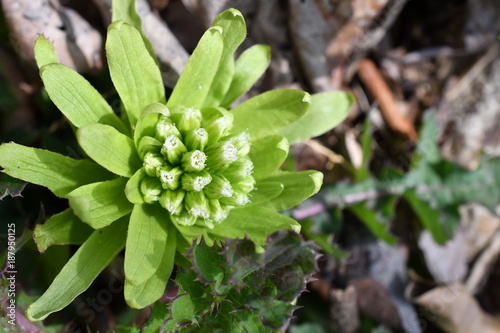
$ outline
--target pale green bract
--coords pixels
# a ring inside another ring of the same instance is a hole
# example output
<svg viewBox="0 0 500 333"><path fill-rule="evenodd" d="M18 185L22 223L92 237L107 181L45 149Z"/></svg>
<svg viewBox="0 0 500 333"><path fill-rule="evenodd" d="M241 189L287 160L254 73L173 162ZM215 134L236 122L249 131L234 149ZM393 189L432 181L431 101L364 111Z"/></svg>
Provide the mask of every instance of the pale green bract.
<svg viewBox="0 0 500 333"><path fill-rule="evenodd" d="M106 51L111 77L122 103L122 118L118 117L102 97L81 75L59 64L51 44L41 35L36 42L35 53L44 85L51 99L75 128L78 142L89 158L77 160L44 150L7 143L0 145L0 165L5 173L22 180L49 188L57 196L68 199L70 208L51 218L35 230L35 240L42 251L55 244L82 244L48 289L26 312L31 321L41 320L66 306L87 287L124 247L125 299L134 308L144 308L162 297L173 269L176 252L184 253L193 240L203 237L208 243L247 236L258 244L264 245L267 235L282 229L301 229L296 221L277 212L291 207L319 191L323 175L318 172L284 172L279 170L288 153L288 136L294 141L320 133L307 123L320 123L322 133L343 120L352 105L351 95L339 93L313 98L306 92L285 89L267 92L252 98L229 110L228 106L249 89L268 67L270 54L268 47L260 45L245 51L236 62L233 54L246 36L245 22L239 10L230 9L220 14L200 40L171 95L167 100L156 60L152 56L151 48L140 30L140 19L133 12L134 1L114 1L114 20L107 32ZM327 101L335 101L341 106L327 105Z"/></svg>

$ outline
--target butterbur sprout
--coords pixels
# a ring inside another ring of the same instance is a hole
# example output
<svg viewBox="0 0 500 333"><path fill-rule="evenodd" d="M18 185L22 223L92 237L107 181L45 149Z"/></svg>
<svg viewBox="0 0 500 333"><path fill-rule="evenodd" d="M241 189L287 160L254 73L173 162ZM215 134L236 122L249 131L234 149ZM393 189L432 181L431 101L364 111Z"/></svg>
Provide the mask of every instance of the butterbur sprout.
<svg viewBox="0 0 500 333"><path fill-rule="evenodd" d="M114 1L113 22L108 29L106 52L111 77L122 103L121 117L117 116L101 95L78 73L60 64L51 44L41 35L36 42L35 53L42 81L50 98L74 127L77 140L87 157L77 160L48 151L9 143L0 145L0 165L6 174L25 181L47 187L57 196L68 199L69 208L38 226L33 235L41 251L54 244L77 244L81 245L43 295L27 309L27 318L33 321L41 320L65 307L78 295L87 289L100 272L124 249L125 299L132 308L143 308L158 300L163 294L173 269L177 252L184 254L193 241L202 239L209 244L231 238L248 238L263 247L268 234L285 229L299 230L300 226L296 221L277 212L294 206L319 191L323 175L317 171L287 172L279 170L288 153L288 143L323 133L338 123L346 116L352 101L348 94L328 93L311 96L305 92L291 89L273 90L251 98L231 109L230 105L247 91L266 70L270 54L268 46L256 45L246 50L235 61L234 52L246 37L245 22L239 10L229 9L220 14L203 36L188 62L170 96L166 96L159 69L148 42L142 33L140 20L137 15L128 16L134 6L134 1ZM85 225L95 229L83 243L72 235L57 233L58 228L82 229ZM331 112L332 103L341 105L339 112Z"/></svg>

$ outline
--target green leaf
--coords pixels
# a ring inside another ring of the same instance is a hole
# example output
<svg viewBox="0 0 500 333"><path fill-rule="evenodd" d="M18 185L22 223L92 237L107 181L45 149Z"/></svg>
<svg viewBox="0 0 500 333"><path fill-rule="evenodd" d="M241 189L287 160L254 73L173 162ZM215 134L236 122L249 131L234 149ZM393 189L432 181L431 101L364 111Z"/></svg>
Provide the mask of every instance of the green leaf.
<svg viewBox="0 0 500 333"><path fill-rule="evenodd" d="M127 199L124 192L125 186L128 179L122 177L113 180L85 185L74 190L67 195L70 206L76 215L83 221L95 229L100 229L110 224L119 218L131 212L133 205Z"/></svg>
<svg viewBox="0 0 500 333"><path fill-rule="evenodd" d="M37 301L30 305L26 313L27 318L32 321L37 321L45 319L49 314L61 310L69 304L80 294L87 289L98 275L124 247L128 218L123 218L103 229L94 231L90 237L83 244L72 257L57 276L47 290Z"/></svg>
<svg viewBox="0 0 500 333"><path fill-rule="evenodd" d="M122 134L110 126L98 124L93 124L80 128L77 132L77 138L80 145L87 155L108 170L120 176L130 177L142 166L142 162L137 154L133 140L127 136Z"/></svg>
<svg viewBox="0 0 500 333"><path fill-rule="evenodd" d="M432 235L435 241L439 244L443 244L450 238L446 231L440 223L440 212L431 208L429 204L419 199L414 190L409 190L404 193L403 197L410 205L415 213L419 218L422 224Z"/></svg>
<svg viewBox="0 0 500 333"><path fill-rule="evenodd" d="M220 238L244 238L246 234L253 241L258 244L265 244L267 235L279 230L300 230L300 224L292 219L268 209L260 206L254 207L232 209L229 214L228 218L221 223L215 226L214 229L210 230L210 234L216 235Z"/></svg>
<svg viewBox="0 0 500 333"><path fill-rule="evenodd" d="M283 192L284 188L283 184L279 182L256 181L255 189L249 193L250 203L246 204L249 206L259 205L272 199L275 198Z"/></svg>
<svg viewBox="0 0 500 333"><path fill-rule="evenodd" d="M45 223L36 225L34 232L34 239L38 249L41 252L45 252L47 248L53 245L68 245L66 244L78 245L82 244L91 234L93 230L88 225L84 223L75 215L71 209L66 209L66 210L49 218Z"/></svg>
<svg viewBox="0 0 500 333"><path fill-rule="evenodd" d="M13 143L8 143L0 145L0 166L4 168L3 172L15 178L46 187L59 197L63 197L68 193L76 188L86 184L111 178L111 174L93 162L88 160L77 160L49 151L27 147Z"/></svg>
<svg viewBox="0 0 500 333"><path fill-rule="evenodd" d="M45 65L52 63L59 63L59 60L52 44L46 39L44 35L39 35L35 42L35 46L34 51L35 58L38 68L42 68Z"/></svg>
<svg viewBox="0 0 500 333"><path fill-rule="evenodd" d="M266 45L262 45L258 44L251 47L243 52L238 58L235 64L234 75L230 86L220 106L227 108L235 101L251 88L255 83L264 73L270 64L271 56L271 48Z"/></svg>
<svg viewBox="0 0 500 333"><path fill-rule="evenodd" d="M362 204L357 204L350 207L349 206L349 210L353 212L365 225L376 237L383 240L388 243L392 245L396 243L396 238L395 238L387 232L385 224L380 223L377 219L377 212L368 209Z"/></svg>
<svg viewBox="0 0 500 333"><path fill-rule="evenodd" d="M133 286L141 284L155 273L163 257L167 242L167 220L160 218L166 213L157 205L134 205L128 229L128 235L127 239L124 265L127 282Z"/></svg>
<svg viewBox="0 0 500 333"><path fill-rule="evenodd" d="M26 182L17 179L10 176L6 174L0 174L0 201L8 195L11 197L22 197L22 192L27 184Z"/></svg>
<svg viewBox="0 0 500 333"><path fill-rule="evenodd" d="M204 106L219 106L222 100L230 87L235 69L234 58L234 53L238 47L246 37L246 25L243 16L238 10L232 8L223 12L216 17L212 26L217 26L222 28L223 49L217 72L212 83L204 104Z"/></svg>
<svg viewBox="0 0 500 333"><path fill-rule="evenodd" d="M142 193L140 189L140 185L142 181L147 175L143 168L141 168L130 178L125 187L125 194L128 200L129 201L134 204L141 204L145 202Z"/></svg>
<svg viewBox="0 0 500 333"><path fill-rule="evenodd" d="M278 182L282 184L284 188L282 193L277 197L263 204L263 205L271 209L279 211L291 208L318 192L322 184L323 174L316 171L305 171L301 172L282 172L264 179L265 182Z"/></svg>
<svg viewBox="0 0 500 333"><path fill-rule="evenodd" d="M222 36L222 28L218 27L211 27L205 32L183 70L179 79L167 103L168 107L179 105L201 109L205 105L205 101L208 95L218 69L224 47Z"/></svg>
<svg viewBox="0 0 500 333"><path fill-rule="evenodd" d="M371 145L372 143L371 137L372 133L372 127L369 118L367 118L364 123L361 141L362 153L362 162L361 166L357 169L355 171L354 177L356 182L358 183L367 179L370 177L369 167L369 163L373 153Z"/></svg>
<svg viewBox="0 0 500 333"><path fill-rule="evenodd" d="M166 217L165 212L159 205L135 205L131 218L128 232L124 266L126 279L124 292L126 301L131 307L141 309L158 300L163 294L173 269L176 247L176 230Z"/></svg>
<svg viewBox="0 0 500 333"><path fill-rule="evenodd" d="M232 133L239 133L248 130L252 140L256 140L266 136L275 134L280 130L300 118L309 108L311 96L306 92L290 89L284 89L265 92L246 101L231 110L234 115L234 120Z"/></svg>
<svg viewBox="0 0 500 333"><path fill-rule="evenodd" d="M105 124L113 127L123 133L128 133L128 131L123 123L100 94L88 81L75 71L60 64L53 63L44 66L40 71L40 75L50 98L69 121L77 128L90 124L97 123Z"/></svg>
<svg viewBox="0 0 500 333"><path fill-rule="evenodd" d="M263 178L276 171L283 163L288 155L289 145L287 139L278 135L273 136L267 136L252 142L251 148L249 154L249 156L254 165L253 177L258 180Z"/></svg>
<svg viewBox="0 0 500 333"><path fill-rule="evenodd" d="M347 117L354 102L354 98L351 94L337 91L338 92L325 92L312 95L311 100L311 105L308 111L299 119L277 133L284 136L292 143L293 143L321 135L334 127L343 121Z"/></svg>
<svg viewBox="0 0 500 333"><path fill-rule="evenodd" d="M112 0L112 22L119 21L124 21L131 25L139 31L142 37L144 43L151 57L156 61L156 56L153 48L150 41L144 34L142 27L142 21L139 15L136 10L136 0L129 0L125 1L121 0Z"/></svg>
<svg viewBox="0 0 500 333"><path fill-rule="evenodd" d="M110 72L113 83L122 101L131 126L134 127L143 108L150 104L157 103L165 103L165 93L160 71L157 65L145 46L144 42L139 31L132 26L122 21L116 21L111 24L108 29L108 35L106 43L106 52Z"/></svg>

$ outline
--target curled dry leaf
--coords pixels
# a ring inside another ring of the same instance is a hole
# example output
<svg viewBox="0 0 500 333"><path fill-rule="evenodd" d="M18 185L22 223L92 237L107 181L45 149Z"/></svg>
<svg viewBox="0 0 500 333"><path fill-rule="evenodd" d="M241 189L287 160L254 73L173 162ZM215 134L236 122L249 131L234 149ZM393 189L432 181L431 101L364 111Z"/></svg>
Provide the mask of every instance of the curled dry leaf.
<svg viewBox="0 0 500 333"><path fill-rule="evenodd" d="M472 332L491 333L495 333L500 331L500 318L489 315L482 310L477 302L463 284L452 284L452 285L435 288L412 299L417 304L425 308L426 317L431 320L446 332L453 333L468 333Z"/></svg>

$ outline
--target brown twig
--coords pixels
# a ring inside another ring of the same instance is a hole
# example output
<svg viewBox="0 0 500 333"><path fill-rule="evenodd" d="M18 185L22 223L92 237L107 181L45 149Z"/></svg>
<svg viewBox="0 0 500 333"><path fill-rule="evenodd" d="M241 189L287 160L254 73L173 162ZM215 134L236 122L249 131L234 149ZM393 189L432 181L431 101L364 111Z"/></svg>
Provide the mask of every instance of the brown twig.
<svg viewBox="0 0 500 333"><path fill-rule="evenodd" d="M385 122L392 130L401 134L413 141L418 140L418 135L412 123L406 118L402 114L394 96L374 63L368 59L364 59L359 62L358 73L361 79L370 91L379 104L382 115Z"/></svg>

